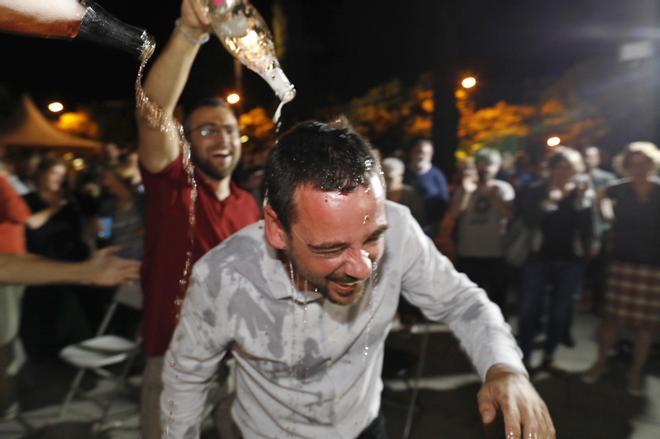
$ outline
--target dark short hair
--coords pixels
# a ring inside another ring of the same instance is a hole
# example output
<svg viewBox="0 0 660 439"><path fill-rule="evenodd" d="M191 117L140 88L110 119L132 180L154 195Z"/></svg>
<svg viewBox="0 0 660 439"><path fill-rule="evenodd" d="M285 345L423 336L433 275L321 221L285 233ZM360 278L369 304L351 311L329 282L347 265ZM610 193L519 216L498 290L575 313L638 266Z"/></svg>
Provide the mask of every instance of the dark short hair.
<svg viewBox="0 0 660 439"><path fill-rule="evenodd" d="M188 119L193 112L198 109L204 107L223 108L228 110L234 114L233 110L225 101L225 100L219 97L205 97L184 105L184 128L187 128Z"/></svg>
<svg viewBox="0 0 660 439"><path fill-rule="evenodd" d="M265 170L265 185L267 201L277 215L287 233L296 218L296 213L293 198L296 189L304 185L326 192L335 191L346 193L354 192L359 186L368 187L370 178L374 175L380 175L380 167L371 151L371 144L354 130L346 120L342 119L332 123L326 123L311 121L300 123L281 136L270 156Z"/></svg>

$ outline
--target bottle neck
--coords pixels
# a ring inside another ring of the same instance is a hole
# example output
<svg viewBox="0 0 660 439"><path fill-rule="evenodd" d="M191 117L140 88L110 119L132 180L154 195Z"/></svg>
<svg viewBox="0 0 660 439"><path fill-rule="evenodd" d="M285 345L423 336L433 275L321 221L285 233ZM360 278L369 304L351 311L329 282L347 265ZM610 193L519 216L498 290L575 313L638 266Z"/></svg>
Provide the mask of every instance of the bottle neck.
<svg viewBox="0 0 660 439"><path fill-rule="evenodd" d="M110 14L97 4L93 2L86 2L86 12L82 20L78 37L91 42L101 44L128 52L140 59L150 56L155 44L153 38L143 29L125 23Z"/></svg>

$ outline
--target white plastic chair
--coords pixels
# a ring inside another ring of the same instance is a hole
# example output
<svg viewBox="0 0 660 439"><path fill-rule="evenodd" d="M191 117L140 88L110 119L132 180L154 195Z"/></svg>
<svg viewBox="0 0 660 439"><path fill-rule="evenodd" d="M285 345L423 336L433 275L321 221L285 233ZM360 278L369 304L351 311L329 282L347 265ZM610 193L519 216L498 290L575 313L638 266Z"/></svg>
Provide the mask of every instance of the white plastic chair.
<svg viewBox="0 0 660 439"><path fill-rule="evenodd" d="M115 293L113 299L98 329L96 336L78 343L67 346L60 351L59 356L62 361L78 369L77 373L60 408L59 415L63 415L74 398L80 394L87 399L92 400L102 408L102 413L94 428L104 424L114 401L109 396L105 401L80 392L79 387L86 372L91 371L104 378L114 380L115 392L124 386L126 377L132 364L134 358L139 351L141 340L138 333L133 340L106 333L118 307L122 306L137 310L142 309L142 296L139 283L123 284ZM122 365L120 373L114 373L107 367Z"/></svg>

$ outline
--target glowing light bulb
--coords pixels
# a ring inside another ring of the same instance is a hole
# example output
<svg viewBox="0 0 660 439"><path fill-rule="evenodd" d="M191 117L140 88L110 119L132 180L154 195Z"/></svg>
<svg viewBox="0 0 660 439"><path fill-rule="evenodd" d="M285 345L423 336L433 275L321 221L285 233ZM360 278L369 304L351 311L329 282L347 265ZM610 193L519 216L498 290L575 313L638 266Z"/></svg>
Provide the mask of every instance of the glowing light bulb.
<svg viewBox="0 0 660 439"><path fill-rule="evenodd" d="M549 147L555 147L561 144L561 139L558 137L554 136L549 138L548 138L546 142Z"/></svg>
<svg viewBox="0 0 660 439"><path fill-rule="evenodd" d="M60 102L54 101L56 102L51 102L48 106L49 111L56 113L61 112L64 108L63 104Z"/></svg>
<svg viewBox="0 0 660 439"><path fill-rule="evenodd" d="M475 77L470 76L465 78L464 78L461 83L462 87L466 89L468 89L472 88L476 85L477 81Z"/></svg>
<svg viewBox="0 0 660 439"><path fill-rule="evenodd" d="M232 105L236 104L241 101L240 95L239 95L236 93L232 93L228 95L226 99L228 103Z"/></svg>

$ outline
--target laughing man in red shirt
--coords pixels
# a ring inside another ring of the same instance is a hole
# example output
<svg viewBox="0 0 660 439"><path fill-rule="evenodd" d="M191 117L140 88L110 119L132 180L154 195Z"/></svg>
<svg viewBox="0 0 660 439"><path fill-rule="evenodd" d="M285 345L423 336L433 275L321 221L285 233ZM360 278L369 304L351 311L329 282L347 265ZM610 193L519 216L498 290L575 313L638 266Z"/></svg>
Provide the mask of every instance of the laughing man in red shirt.
<svg viewBox="0 0 660 439"><path fill-rule="evenodd" d="M162 358L168 346L177 322L179 308L185 294L189 267L210 249L233 233L259 219L260 211L254 198L231 182L231 174L239 162L241 151L237 119L233 112L218 98L205 99L189 109L183 122L184 139L181 135L173 114L200 45L208 39L208 34L184 0L179 19L167 45L153 65L145 81L144 90L148 103L138 101L139 156L147 198L145 218L145 253L142 266L142 286L144 297L144 340L147 363L143 379L142 410L142 438L147 439L160 438L159 413L159 400L161 389ZM190 210L193 187L188 176L185 155L186 143L189 143L197 191L191 240Z"/></svg>

